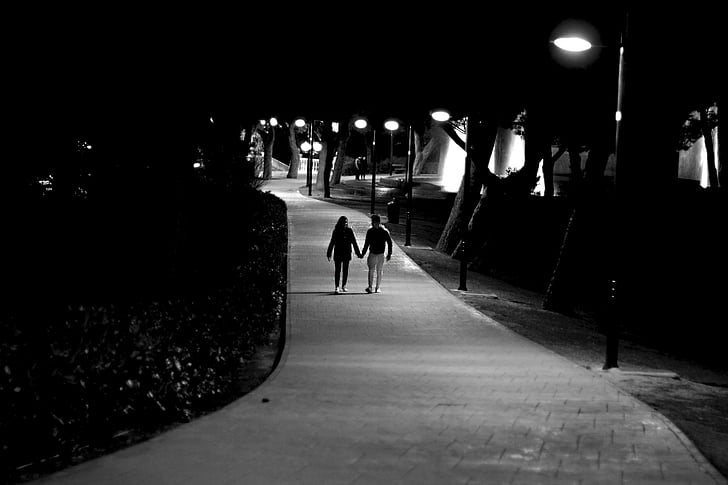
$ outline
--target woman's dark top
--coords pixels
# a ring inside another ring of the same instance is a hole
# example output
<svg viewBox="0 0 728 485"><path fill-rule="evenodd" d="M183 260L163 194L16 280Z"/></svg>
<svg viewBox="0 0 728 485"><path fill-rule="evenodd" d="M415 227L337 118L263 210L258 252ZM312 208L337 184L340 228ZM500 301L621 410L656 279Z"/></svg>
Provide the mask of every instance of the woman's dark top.
<svg viewBox="0 0 728 485"><path fill-rule="evenodd" d="M358 256L360 253L357 241L352 228L347 227L342 230L334 230L327 251L327 257L331 257L333 250L334 261L347 261L352 259L352 244L355 249Z"/></svg>

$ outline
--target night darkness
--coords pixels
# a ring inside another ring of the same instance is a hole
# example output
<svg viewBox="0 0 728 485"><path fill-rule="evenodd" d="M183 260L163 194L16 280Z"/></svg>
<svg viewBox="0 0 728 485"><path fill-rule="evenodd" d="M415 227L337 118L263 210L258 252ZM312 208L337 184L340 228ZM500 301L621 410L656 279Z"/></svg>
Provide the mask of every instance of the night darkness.
<svg viewBox="0 0 728 485"><path fill-rule="evenodd" d="M234 13L171 6L166 9L116 5L117 10L48 9L41 12L8 11L3 65L5 138L0 193L6 235L0 245L3 256L2 330L15 338L15 315L30 315L33 337L49 338L45 324L68 309L68 321L84 322L84 301L93 301L99 314L111 317L111 307L142 301L162 302L217 287L217 271L194 259L200 246L223 268L225 256L244 246L267 248L286 239L284 223L262 243L233 208L244 206L250 219L270 217L267 194L234 184L246 178L219 160L240 160L241 129L274 115L287 124L297 117L345 122L358 113L377 123L394 116L406 124L422 123L432 108L448 108L459 118L507 122L524 110L548 127L548 135L567 133L585 146L613 150L619 41L626 41L624 152L605 222L621 229L600 242L599 264L628 281L620 290L629 318L680 332L673 320L702 322L704 331L724 313L726 260L724 248L706 265L680 256L688 248L714 251L715 240L725 242L725 189L704 192L675 181L676 139L681 124L695 107L726 100L725 53L721 40L726 21L711 6L628 10L619 1L602 7L569 5L500 7L421 4L409 7L372 2L347 6L247 5ZM598 47L577 61L562 54L550 43L558 27L570 19L581 19L592 28ZM286 299L281 281L269 282L251 249L250 264L238 264L248 280L267 281L260 295ZM220 183L200 178L190 164L203 145L210 160L218 160ZM273 155L285 163L290 150L283 126L277 133ZM358 132L349 139L347 156L366 156L366 139ZM203 231L180 236L183 224L198 228L224 228L213 238ZM402 131L394 140L394 157L405 157L408 147ZM184 321L178 315L205 314L203 310L175 307L168 321ZM0 378L14 379L0 355ZM704 344L696 330L688 339L700 349ZM230 310L230 315L254 313L252 306ZM188 328L187 341L209 337ZM389 136L376 139L388 151ZM285 260L285 248L269 259ZM222 269L226 283L236 276ZM0 435L13 425L0 423ZM181 408L178 421L191 416ZM27 408L20 400L13 412Z"/></svg>

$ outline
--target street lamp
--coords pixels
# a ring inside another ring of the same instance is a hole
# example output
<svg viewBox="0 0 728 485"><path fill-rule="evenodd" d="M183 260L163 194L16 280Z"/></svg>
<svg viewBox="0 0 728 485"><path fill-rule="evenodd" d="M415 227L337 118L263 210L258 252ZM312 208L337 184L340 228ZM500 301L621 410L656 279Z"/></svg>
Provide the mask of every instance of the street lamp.
<svg viewBox="0 0 728 485"><path fill-rule="evenodd" d="M311 196L312 194L313 162L313 150L311 149L314 145L313 134L315 120L313 120L307 124L309 128L308 133L309 140L301 145L302 151L308 151L309 155L308 158L306 183L308 190L308 195ZM295 119L295 126L302 128L308 123L303 118ZM304 149L304 144L310 148L308 150Z"/></svg>
<svg viewBox="0 0 728 485"><path fill-rule="evenodd" d="M394 175L393 174L393 140L394 132L399 129L399 122L393 119L388 119L390 120L385 121L384 126L390 133L390 176Z"/></svg>
<svg viewBox="0 0 728 485"><path fill-rule="evenodd" d="M461 234L460 250L461 254L460 265L460 277L458 290L463 291L467 291L467 275L468 253L469 249L468 240L468 228L469 220L467 215L462 218L460 230ZM467 211L470 206L469 195L469 191L471 174L470 166L472 153L468 127L469 123L469 118L465 116L464 121L465 143L465 162L463 180L463 194L462 205ZM446 122L450 120L451 116L449 112L441 109L431 111L432 119L439 122Z"/></svg>
<svg viewBox="0 0 728 485"><path fill-rule="evenodd" d="M408 127L408 146L406 168L406 174L408 193L408 203L407 208L406 223L405 246L411 246L411 224L412 202L412 187L413 181L412 176L414 160L414 133L411 123Z"/></svg>
<svg viewBox="0 0 728 485"><path fill-rule="evenodd" d="M372 128L371 156L372 170L371 199L370 213L375 214L376 173L376 130ZM364 131L369 125L368 121L364 118L360 117L355 120L354 125L357 129Z"/></svg>
<svg viewBox="0 0 728 485"><path fill-rule="evenodd" d="M620 30L617 89L617 104L615 114L615 138L614 153L615 169L614 184L616 193L617 170L618 162L622 157L623 146L620 146L620 135L622 130L624 81L625 63L624 47L627 28L627 18L626 16ZM606 356L603 368L605 370L618 367L618 355L619 331L615 316L617 283L616 278L610 278L608 282L608 289L606 341ZM579 35L570 34L558 37L552 41L558 48L568 52L579 53L590 50L593 46L591 42Z"/></svg>

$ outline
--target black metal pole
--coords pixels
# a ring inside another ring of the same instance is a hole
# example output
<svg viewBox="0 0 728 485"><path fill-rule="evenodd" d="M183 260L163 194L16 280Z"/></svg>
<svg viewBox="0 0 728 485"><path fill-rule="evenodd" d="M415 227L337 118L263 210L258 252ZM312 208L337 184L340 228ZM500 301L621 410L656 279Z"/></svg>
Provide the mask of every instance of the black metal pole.
<svg viewBox="0 0 728 485"><path fill-rule="evenodd" d="M617 192L617 165L622 159L623 144L620 144L620 137L622 130L625 60L624 54L628 24L628 19L625 15L624 23L621 27L620 38L618 66L617 104L615 116L616 123L615 128L615 165L614 188L617 205L615 210L620 211L621 198ZM609 280L609 290L607 308L606 354L603 369L618 368L619 326L619 321L617 308L616 291L618 274ZM616 233L617 258L621 259L622 242L623 238L618 227L613 227ZM617 224L624 219L618 213ZM618 272L620 263L618 259L616 266Z"/></svg>
<svg viewBox="0 0 728 485"><path fill-rule="evenodd" d="M469 121L466 116L465 123L465 146L466 150L465 157L465 166L463 180L463 214L461 230L461 246L460 275L459 290L463 291L467 291L467 279L468 249L467 240L468 240L469 206L470 174L470 158L471 152L470 148Z"/></svg>
<svg viewBox="0 0 728 485"><path fill-rule="evenodd" d="M393 174L393 141L394 131L390 131L390 171L389 175L392 176Z"/></svg>
<svg viewBox="0 0 728 485"><path fill-rule="evenodd" d="M408 201L406 219L406 227L405 246L411 246L411 225L412 203L412 172L413 150L414 140L413 142L414 133L410 124L408 127L408 147L406 167L406 175L408 195L407 197Z"/></svg>
<svg viewBox="0 0 728 485"><path fill-rule="evenodd" d="M310 145L308 163L307 179L308 185L308 195L311 196L312 194L312 184L313 172L312 174L313 166L313 151L314 153L313 144L313 125L315 121L313 119L310 124L309 131L309 141Z"/></svg>
<svg viewBox="0 0 728 485"><path fill-rule="evenodd" d="M616 303L616 280L609 280L608 299L605 318L606 322L606 359L603 368L605 370L618 367L618 359L619 337L618 321Z"/></svg>
<svg viewBox="0 0 728 485"><path fill-rule="evenodd" d="M374 128L372 131L372 148L371 152L372 170L372 175L371 198L371 209L370 213L373 214L375 213L375 198L376 176L377 165L376 156L376 131Z"/></svg>

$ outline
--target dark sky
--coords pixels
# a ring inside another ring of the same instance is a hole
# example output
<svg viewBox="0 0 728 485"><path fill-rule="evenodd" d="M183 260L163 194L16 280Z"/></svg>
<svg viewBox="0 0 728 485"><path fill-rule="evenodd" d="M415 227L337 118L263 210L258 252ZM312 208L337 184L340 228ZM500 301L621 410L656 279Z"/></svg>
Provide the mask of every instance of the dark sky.
<svg viewBox="0 0 728 485"><path fill-rule="evenodd" d="M610 91L616 82L616 56L613 48L624 16L616 1L586 8L567 5L501 7L440 5L405 8L388 3L369 2L354 6L302 5L247 6L233 12L175 8L166 10L136 7L117 10L44 11L44 18L22 16L17 35L9 42L13 99L31 119L40 117L53 123L103 119L124 123L146 117L148 122L165 113L201 113L221 111L264 111L308 114L348 113L359 110L402 113L439 106L466 107L484 105L509 92L534 93L553 97L561 88L571 92ZM635 35L645 45L654 34L651 54L641 56L642 71L649 72L648 62L684 65L690 61L674 50L688 41L702 46L702 38L717 38L716 18L709 16L709 5L703 4L700 13L683 4L680 9L632 12ZM593 65L564 67L555 62L549 51L553 29L565 19L581 17L593 25L605 46ZM691 57L696 49L686 48Z"/></svg>

